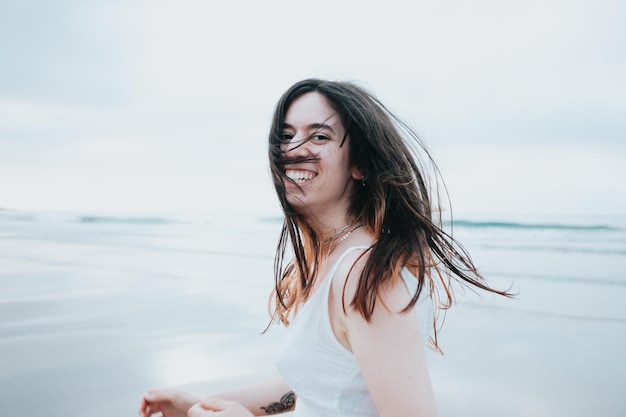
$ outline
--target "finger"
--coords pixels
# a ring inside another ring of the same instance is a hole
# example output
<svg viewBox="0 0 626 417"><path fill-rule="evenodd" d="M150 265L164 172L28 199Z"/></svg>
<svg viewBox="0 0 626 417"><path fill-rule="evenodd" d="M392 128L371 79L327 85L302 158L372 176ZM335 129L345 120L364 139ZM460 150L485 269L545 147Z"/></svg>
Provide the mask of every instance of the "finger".
<svg viewBox="0 0 626 417"><path fill-rule="evenodd" d="M187 415L189 417L201 417L206 416L207 412L207 411L210 412L211 411L204 408L201 403L198 403L194 405L188 410Z"/></svg>
<svg viewBox="0 0 626 417"><path fill-rule="evenodd" d="M206 410L217 411L221 411L234 403L231 401L225 400L221 398L208 398L200 401L199 405Z"/></svg>
<svg viewBox="0 0 626 417"><path fill-rule="evenodd" d="M166 401L171 399L171 391L167 389L153 389L148 391L144 395L144 399L148 402L153 402Z"/></svg>
<svg viewBox="0 0 626 417"><path fill-rule="evenodd" d="M144 393L140 407L139 414L142 417L149 417L153 414L157 413L161 411L160 403L165 403L172 400L173 393L174 391L170 389L151 389Z"/></svg>
<svg viewBox="0 0 626 417"><path fill-rule="evenodd" d="M139 412L143 411L143 414L139 414L143 417L149 417L153 415L162 411L161 408L161 403L157 402L152 402L146 401L145 407Z"/></svg>
<svg viewBox="0 0 626 417"><path fill-rule="evenodd" d="M145 397L142 397L142 398L139 409L139 415L142 417L149 417L152 413L150 410L150 405L148 401L147 401Z"/></svg>
<svg viewBox="0 0 626 417"><path fill-rule="evenodd" d="M156 413L160 411L158 405L148 405L146 408L145 416L148 417L149 417Z"/></svg>
<svg viewBox="0 0 626 417"><path fill-rule="evenodd" d="M145 398L142 397L141 401L139 406L138 413L141 417L146 417L145 414L145 409L147 405L145 401Z"/></svg>

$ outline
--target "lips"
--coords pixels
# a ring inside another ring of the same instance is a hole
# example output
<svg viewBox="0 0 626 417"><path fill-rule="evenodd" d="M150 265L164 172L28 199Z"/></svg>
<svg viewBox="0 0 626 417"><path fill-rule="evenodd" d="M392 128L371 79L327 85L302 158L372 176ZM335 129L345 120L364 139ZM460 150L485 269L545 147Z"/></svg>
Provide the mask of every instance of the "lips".
<svg viewBox="0 0 626 417"><path fill-rule="evenodd" d="M312 179L317 175L315 172L303 170L299 170L287 169L285 172L286 177L287 177L293 181L298 184L302 184Z"/></svg>

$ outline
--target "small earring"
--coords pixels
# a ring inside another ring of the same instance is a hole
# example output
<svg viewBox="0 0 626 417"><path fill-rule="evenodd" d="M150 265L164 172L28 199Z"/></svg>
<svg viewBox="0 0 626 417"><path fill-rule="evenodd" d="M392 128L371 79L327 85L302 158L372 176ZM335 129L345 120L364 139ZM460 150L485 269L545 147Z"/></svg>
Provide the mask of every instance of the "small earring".
<svg viewBox="0 0 626 417"><path fill-rule="evenodd" d="M361 181L363 187L367 186L366 185L366 180L365 176L362 176Z"/></svg>

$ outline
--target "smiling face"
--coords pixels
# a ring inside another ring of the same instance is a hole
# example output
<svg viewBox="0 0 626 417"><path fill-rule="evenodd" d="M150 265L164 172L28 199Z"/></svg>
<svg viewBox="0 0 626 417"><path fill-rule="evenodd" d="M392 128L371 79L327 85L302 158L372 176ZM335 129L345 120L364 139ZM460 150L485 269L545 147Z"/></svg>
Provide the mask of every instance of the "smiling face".
<svg viewBox="0 0 626 417"><path fill-rule="evenodd" d="M284 167L286 177L284 181L287 200L296 210L305 215L311 214L322 216L332 212L335 216L346 217L349 205L349 200L354 182L362 177L359 171L350 165L349 154L349 139L338 114L329 104L324 96L316 92L309 92L294 100L287 111L282 128L282 139L281 150L289 161Z"/></svg>

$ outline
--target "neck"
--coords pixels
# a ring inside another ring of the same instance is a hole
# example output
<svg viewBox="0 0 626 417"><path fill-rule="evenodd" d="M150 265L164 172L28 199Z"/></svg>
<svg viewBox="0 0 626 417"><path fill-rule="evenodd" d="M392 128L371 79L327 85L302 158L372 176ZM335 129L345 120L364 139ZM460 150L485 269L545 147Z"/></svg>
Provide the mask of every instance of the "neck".
<svg viewBox="0 0 626 417"><path fill-rule="evenodd" d="M356 223L355 219L346 216L342 216L342 217L335 219L326 222L313 225L313 227L317 233L319 237L321 242L327 243L342 236L344 234L348 232Z"/></svg>
<svg viewBox="0 0 626 417"><path fill-rule="evenodd" d="M339 233L328 241L328 254L325 256L328 256L344 241L356 230L363 226L361 222L348 227L346 230Z"/></svg>
<svg viewBox="0 0 626 417"><path fill-rule="evenodd" d="M317 205L313 205L299 208L300 214L313 229L317 235L321 242L329 238L338 233L347 226L353 225L355 218L348 212L349 204L347 200L342 200L333 204Z"/></svg>

